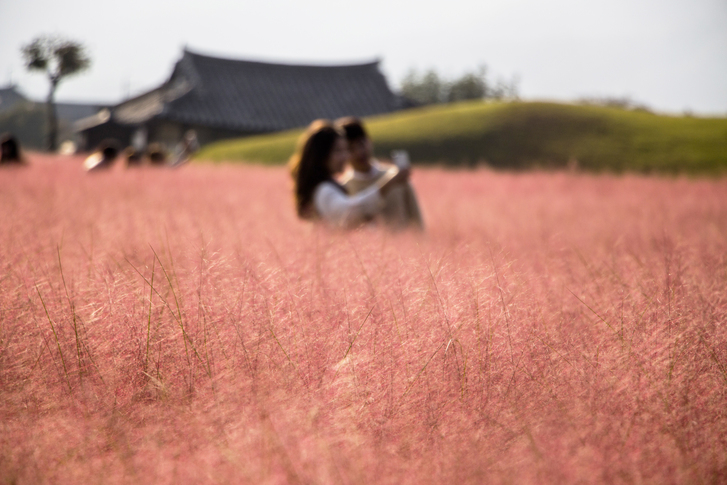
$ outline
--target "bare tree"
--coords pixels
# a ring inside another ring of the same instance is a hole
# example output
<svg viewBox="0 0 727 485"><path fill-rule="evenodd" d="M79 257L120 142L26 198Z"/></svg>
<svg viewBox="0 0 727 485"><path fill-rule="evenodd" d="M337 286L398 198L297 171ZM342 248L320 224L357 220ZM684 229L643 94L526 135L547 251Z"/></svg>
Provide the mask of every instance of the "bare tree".
<svg viewBox="0 0 727 485"><path fill-rule="evenodd" d="M81 72L90 67L90 60L87 56L82 45L74 41L54 36L39 36L29 44L22 47L21 51L25 61L26 67L29 71L41 71L46 73L50 82L50 88L47 100L48 129L46 146L48 150L55 151L57 147L58 124L54 101L55 92L60 81L65 78Z"/></svg>

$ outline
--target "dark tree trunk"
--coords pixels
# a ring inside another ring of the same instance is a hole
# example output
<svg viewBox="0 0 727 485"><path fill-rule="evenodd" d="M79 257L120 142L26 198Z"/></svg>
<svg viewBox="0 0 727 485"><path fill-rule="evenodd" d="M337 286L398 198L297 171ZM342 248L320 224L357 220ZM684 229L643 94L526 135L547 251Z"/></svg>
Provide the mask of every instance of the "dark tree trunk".
<svg viewBox="0 0 727 485"><path fill-rule="evenodd" d="M57 150L58 123L54 100L55 91L59 80L51 78L50 90L48 96L46 105L47 115L47 134L46 147L49 151L54 152Z"/></svg>

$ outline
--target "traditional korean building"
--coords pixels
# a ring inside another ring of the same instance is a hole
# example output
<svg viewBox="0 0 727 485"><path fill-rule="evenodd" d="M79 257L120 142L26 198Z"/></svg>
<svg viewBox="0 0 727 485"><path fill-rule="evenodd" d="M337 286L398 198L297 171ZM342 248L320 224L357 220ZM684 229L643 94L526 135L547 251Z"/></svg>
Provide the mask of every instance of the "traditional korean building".
<svg viewBox="0 0 727 485"><path fill-rule="evenodd" d="M400 100L389 88L379 68L379 61L352 65L291 65L210 57L185 50L176 64L169 79L159 87L77 122L76 128L84 141L82 148L91 149L104 139L115 138L121 145L159 142L170 148L179 141L187 130L194 129L201 144L227 138L279 131L304 126L318 118L332 119L350 115L362 117L394 111L400 107Z"/></svg>
<svg viewBox="0 0 727 485"><path fill-rule="evenodd" d="M0 113L8 111L20 104L29 102L29 100L18 90L16 85L11 84L5 87L0 87Z"/></svg>

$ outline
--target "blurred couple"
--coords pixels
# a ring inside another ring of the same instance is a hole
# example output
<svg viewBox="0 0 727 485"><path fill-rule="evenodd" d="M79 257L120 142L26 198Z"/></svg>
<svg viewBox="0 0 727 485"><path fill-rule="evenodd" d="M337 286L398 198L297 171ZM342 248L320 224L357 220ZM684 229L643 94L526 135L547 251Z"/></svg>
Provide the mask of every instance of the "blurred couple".
<svg viewBox="0 0 727 485"><path fill-rule="evenodd" d="M361 121L349 116L332 123L326 120L317 120L313 122L299 140L297 149L290 161L291 174L294 180L294 192L297 214L302 219L322 220L334 226L350 228L366 223L379 221L392 229L412 228L422 230L424 226L416 196L410 181L410 169L406 152L394 152L394 164L384 164L373 158L373 148L372 143Z"/></svg>

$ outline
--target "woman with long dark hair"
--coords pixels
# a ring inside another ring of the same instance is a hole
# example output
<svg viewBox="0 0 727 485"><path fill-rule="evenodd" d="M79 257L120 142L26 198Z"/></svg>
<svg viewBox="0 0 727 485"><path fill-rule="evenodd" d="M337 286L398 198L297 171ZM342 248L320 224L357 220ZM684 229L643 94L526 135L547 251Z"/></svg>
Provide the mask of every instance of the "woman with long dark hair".
<svg viewBox="0 0 727 485"><path fill-rule="evenodd" d="M348 195L345 188L334 179L335 175L343 171L348 155L348 144L344 135L328 120L315 120L299 140L297 149L290 161L291 173L295 183L294 193L297 213L301 219L320 219L338 226L348 227L371 219L377 215L383 206L383 196L392 186L408 181L409 171L394 168L371 187L353 196Z"/></svg>

